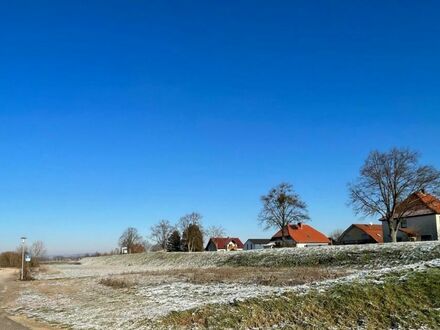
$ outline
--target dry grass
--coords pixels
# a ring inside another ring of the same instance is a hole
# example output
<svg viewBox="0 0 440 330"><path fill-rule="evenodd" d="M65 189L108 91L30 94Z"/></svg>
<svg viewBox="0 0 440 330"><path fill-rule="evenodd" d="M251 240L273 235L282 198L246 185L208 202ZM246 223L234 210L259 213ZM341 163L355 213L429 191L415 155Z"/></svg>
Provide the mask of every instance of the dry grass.
<svg viewBox="0 0 440 330"><path fill-rule="evenodd" d="M221 268L189 269L177 270L172 274L168 272L148 272L143 274L154 276L168 275L177 279L196 284L217 283L239 283L278 286L290 286L337 278L346 275L347 271L318 267L273 268L232 267L225 267Z"/></svg>
<svg viewBox="0 0 440 330"><path fill-rule="evenodd" d="M132 287L134 284L134 283L125 279L113 278L103 278L98 281L98 283L105 286L110 287L114 289L123 289Z"/></svg>

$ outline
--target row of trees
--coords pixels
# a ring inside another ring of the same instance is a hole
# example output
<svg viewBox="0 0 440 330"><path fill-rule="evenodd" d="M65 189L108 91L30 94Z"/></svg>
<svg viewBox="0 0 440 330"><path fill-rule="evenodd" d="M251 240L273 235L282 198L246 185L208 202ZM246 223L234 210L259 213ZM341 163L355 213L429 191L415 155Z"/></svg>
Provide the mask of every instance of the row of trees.
<svg viewBox="0 0 440 330"><path fill-rule="evenodd" d="M205 229L202 222L203 217L200 213L192 212L181 217L174 226L169 220L161 220L150 228L150 238L144 239L137 229L132 227L128 228L121 236L119 240L119 246L128 248L128 253L138 253L147 250L158 250L177 251L194 252L203 251L205 238L208 237L215 237L224 236L225 232L223 228L219 226L212 226ZM153 245L148 241L152 239Z"/></svg>
<svg viewBox="0 0 440 330"><path fill-rule="evenodd" d="M12 267L17 268L21 267L22 257L22 246L17 247L15 251L7 251L0 254L0 267ZM36 241L29 247L25 247L25 254L30 254L32 258L29 267L35 267L39 266L40 262L46 257L46 249L44 243L41 241Z"/></svg>
<svg viewBox="0 0 440 330"><path fill-rule="evenodd" d="M435 167L419 164L419 153L406 149L394 148L386 152L372 151L368 156L360 170L358 178L348 185L349 195L349 202L352 206L356 214L368 217L378 217L387 222L390 230L389 234L393 242L397 242L397 234L403 218L409 213L414 206L408 197L413 193L419 191L425 191L440 195L440 173ZM224 230L220 227L212 227L204 231L201 221L202 217L199 213L193 212L180 218L177 224L173 225L167 220L162 220L151 228L151 237L159 249L171 251L201 251L203 247L203 236L214 237L224 235ZM283 183L271 189L268 194L261 197L262 207L258 220L265 229L273 228L283 230L289 225L310 220L306 204L294 190L291 184ZM134 228L129 228L121 237L119 245L129 247L130 252L137 252L139 246L145 246L145 242ZM340 234L336 231L331 235L336 236ZM284 241L285 232L281 237Z"/></svg>
<svg viewBox="0 0 440 330"><path fill-rule="evenodd" d="M193 212L180 218L177 224L174 226L167 220L162 220L157 224L151 227L151 237L162 250L177 251L198 252L203 250L203 234L202 215L196 212Z"/></svg>

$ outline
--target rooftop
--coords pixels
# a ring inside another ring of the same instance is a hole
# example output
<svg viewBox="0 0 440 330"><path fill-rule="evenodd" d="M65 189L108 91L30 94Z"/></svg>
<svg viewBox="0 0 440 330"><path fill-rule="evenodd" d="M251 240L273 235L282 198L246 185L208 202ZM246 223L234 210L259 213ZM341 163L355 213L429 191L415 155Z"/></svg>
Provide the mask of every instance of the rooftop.
<svg viewBox="0 0 440 330"><path fill-rule="evenodd" d="M322 233L310 226L305 224L298 224L296 225L289 225L284 227L284 237L289 237L297 243L331 243L328 237ZM271 238L274 239L281 238L282 236L281 229ZM286 227L288 228L286 232Z"/></svg>

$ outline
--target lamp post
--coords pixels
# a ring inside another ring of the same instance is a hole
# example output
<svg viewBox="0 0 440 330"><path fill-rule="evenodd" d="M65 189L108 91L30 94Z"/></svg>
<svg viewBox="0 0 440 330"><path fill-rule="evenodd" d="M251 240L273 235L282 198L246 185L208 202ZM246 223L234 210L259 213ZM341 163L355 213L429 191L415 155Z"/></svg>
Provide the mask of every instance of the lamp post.
<svg viewBox="0 0 440 330"><path fill-rule="evenodd" d="M25 243L26 237L22 236L24 237L21 237L22 247L22 260L21 275L21 279L23 282L24 278L24 259L25 247Z"/></svg>

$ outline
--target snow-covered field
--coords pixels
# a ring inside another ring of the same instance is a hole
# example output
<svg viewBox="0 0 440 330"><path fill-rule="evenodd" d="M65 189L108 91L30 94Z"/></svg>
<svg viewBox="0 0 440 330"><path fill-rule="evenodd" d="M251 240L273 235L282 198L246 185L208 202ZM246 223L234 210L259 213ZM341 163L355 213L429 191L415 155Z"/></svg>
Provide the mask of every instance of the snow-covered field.
<svg viewBox="0 0 440 330"><path fill-rule="evenodd" d="M90 258L84 259L79 265L50 265L46 272L39 273L37 281L24 283L18 299L9 309L10 314L19 314L75 329L147 329L157 327L156 320L172 311L179 311L193 308L207 304L225 304L254 297L262 297L281 294L286 291L294 291L304 293L311 289L323 290L339 283L358 281L380 281L384 274L399 272L418 271L427 267L440 267L440 242L426 242L422 243L403 243L380 245L339 246L238 252L234 253L158 253ZM197 273L224 271L232 267L248 272L265 269L264 276L283 267L283 272L305 271L312 269L334 269L341 273L338 279L334 276L313 281L313 277L298 285L266 285L247 279L197 281L193 281L184 273L184 269L197 269ZM110 277L132 284L128 288L117 289L100 284L99 279Z"/></svg>
<svg viewBox="0 0 440 330"><path fill-rule="evenodd" d="M37 279L53 279L112 275L151 271L196 268L211 268L228 266L255 267L330 266L340 266L354 268L362 268L369 267L378 268L412 263L440 258L440 242L436 241L429 242L410 242L390 244L378 244L312 247L304 248L293 248L228 252L180 253L151 253L109 256L82 259L80 265L68 264L52 265L49 272L37 274Z"/></svg>
<svg viewBox="0 0 440 330"><path fill-rule="evenodd" d="M52 288L44 288L42 292L29 286L23 290L17 302L17 306L24 306L10 309L12 313L23 313L28 316L59 324L67 325L75 329L138 329L151 328L151 321L170 312L188 309L211 303L226 303L247 298L280 293L285 289L275 287L252 285L227 284L219 283L215 284L201 285L182 282L151 284L147 282L139 282L135 287L125 290L114 289L97 284L97 280L87 281L81 280L71 281L54 281L49 284ZM73 293L67 294L73 284L79 289Z"/></svg>

